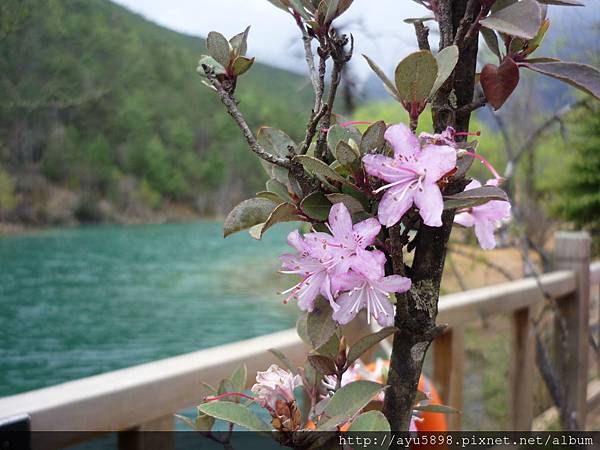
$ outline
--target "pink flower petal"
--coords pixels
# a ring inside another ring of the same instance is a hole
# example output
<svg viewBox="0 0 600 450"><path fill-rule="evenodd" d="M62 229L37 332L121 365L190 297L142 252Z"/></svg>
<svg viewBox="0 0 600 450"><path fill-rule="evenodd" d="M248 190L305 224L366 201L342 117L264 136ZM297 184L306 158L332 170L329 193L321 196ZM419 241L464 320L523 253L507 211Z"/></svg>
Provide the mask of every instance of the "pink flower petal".
<svg viewBox="0 0 600 450"><path fill-rule="evenodd" d="M386 227L390 227L398 223L404 214L409 210L413 203L414 190L406 189L406 186L398 185L387 190L380 202L378 209L378 218L380 223Z"/></svg>
<svg viewBox="0 0 600 450"><path fill-rule="evenodd" d="M339 309L333 313L332 317L338 323L343 325L349 323L355 318L359 310L364 307L363 301L359 297L359 291L352 291L341 294L338 298L337 302ZM355 305L358 301L361 305Z"/></svg>
<svg viewBox="0 0 600 450"><path fill-rule="evenodd" d="M455 149L451 147L447 146L425 145L418 158L418 165L426 171L426 181L432 182L436 182L449 172L453 170L456 166L456 162L457 158Z"/></svg>
<svg viewBox="0 0 600 450"><path fill-rule="evenodd" d="M399 275L390 275L379 280L373 283L376 287L390 293L402 293L408 291L411 287L412 282L409 278L403 277Z"/></svg>
<svg viewBox="0 0 600 450"><path fill-rule="evenodd" d="M417 155L420 150L420 144L416 135L411 131L407 125L401 123L399 124L390 126L385 133L385 138L392 147L396 158L411 158Z"/></svg>
<svg viewBox="0 0 600 450"><path fill-rule="evenodd" d="M494 233L495 227L493 223L488 221L476 221L474 227L476 236L481 247L486 250L490 250L496 247L496 243Z"/></svg>
<svg viewBox="0 0 600 450"><path fill-rule="evenodd" d="M366 172L370 175L378 178L390 183L395 182L401 179L406 178L412 175L408 172L397 169L394 159L378 154L370 154L364 156L362 161Z"/></svg>
<svg viewBox="0 0 600 450"><path fill-rule="evenodd" d="M381 230L381 225L377 219L373 218L369 218L354 225L353 229L356 237L358 237L363 248L366 246L372 245L375 241L377 236Z"/></svg>
<svg viewBox="0 0 600 450"><path fill-rule="evenodd" d="M442 226L442 222L441 218L443 210L443 200L441 192L436 183L424 183L422 190L417 190L414 195L414 199L415 203L419 209L420 215L426 225L433 227L438 227Z"/></svg>
<svg viewBox="0 0 600 450"><path fill-rule="evenodd" d="M467 212L463 212L455 215L454 222L465 227L470 227L474 226L475 222L475 220L472 214Z"/></svg>
<svg viewBox="0 0 600 450"><path fill-rule="evenodd" d="M342 203L336 203L331 208L329 216L329 224L336 238L347 240L352 236L353 228L352 219L346 206Z"/></svg>

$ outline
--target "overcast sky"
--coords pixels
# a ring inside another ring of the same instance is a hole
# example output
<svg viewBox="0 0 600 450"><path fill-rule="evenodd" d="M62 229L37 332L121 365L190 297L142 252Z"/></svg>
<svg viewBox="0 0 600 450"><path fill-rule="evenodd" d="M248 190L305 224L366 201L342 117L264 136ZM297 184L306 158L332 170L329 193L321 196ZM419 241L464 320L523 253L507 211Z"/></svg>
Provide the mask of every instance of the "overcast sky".
<svg viewBox="0 0 600 450"><path fill-rule="evenodd" d="M249 41L249 55L256 56L259 61L298 72L306 72L299 32L290 15L275 7L266 0L112 0L157 23L174 30L192 35L205 37L213 29L229 37L244 30L247 25L252 25ZM336 23L355 36L355 57L351 62L354 73L364 80L371 73L366 63L359 55L363 53L371 57L391 75L396 64L407 54L416 49L413 27L404 23L403 19L411 17L422 17L430 15L428 10L410 0L355 0L352 6ZM600 15L599 0L587 0L587 8L552 7L548 13L553 24L548 36L566 36L573 47L588 48L590 43L585 41L589 31ZM438 39L434 37L430 40L434 46Z"/></svg>
<svg viewBox="0 0 600 450"><path fill-rule="evenodd" d="M302 60L302 49L298 31L291 16L271 4L266 0L113 0L155 22L174 30L197 36L206 36L209 31L216 30L229 37L242 31L248 24L252 26L249 41L249 54L257 57L259 61L297 71L304 71ZM391 72L402 56L415 49L416 44L412 27L402 22L404 18L427 16L428 11L414 2L407 0L391 0L363 1L357 0L339 21L339 25L345 25L345 29L353 33L356 40L355 55L366 54L372 57ZM363 58L355 57L353 63L353 68L362 78L370 72ZM377 39L372 38L377 33Z"/></svg>

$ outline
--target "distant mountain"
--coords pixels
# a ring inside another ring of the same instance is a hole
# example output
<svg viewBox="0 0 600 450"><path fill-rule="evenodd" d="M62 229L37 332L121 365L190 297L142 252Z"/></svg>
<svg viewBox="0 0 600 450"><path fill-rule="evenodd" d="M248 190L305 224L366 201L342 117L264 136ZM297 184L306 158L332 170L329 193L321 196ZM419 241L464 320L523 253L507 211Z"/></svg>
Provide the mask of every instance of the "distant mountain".
<svg viewBox="0 0 600 450"><path fill-rule="evenodd" d="M2 0L0 9L0 220L40 223L108 219L112 216L144 214L174 202L204 214L222 214L233 204L261 188L264 176L257 160L253 157L214 94L202 85L195 70L200 54L205 51L205 41L168 30L106 0ZM310 108L308 85L301 76L256 63L252 70L240 80L238 91L241 107L252 127L268 124L285 130L298 140Z"/></svg>

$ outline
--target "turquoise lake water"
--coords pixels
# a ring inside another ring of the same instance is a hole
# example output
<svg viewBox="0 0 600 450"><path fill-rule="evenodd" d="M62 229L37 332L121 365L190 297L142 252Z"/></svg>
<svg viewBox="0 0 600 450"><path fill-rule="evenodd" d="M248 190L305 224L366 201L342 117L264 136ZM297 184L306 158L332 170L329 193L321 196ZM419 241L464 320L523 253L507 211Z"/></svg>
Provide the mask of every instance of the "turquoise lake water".
<svg viewBox="0 0 600 450"><path fill-rule="evenodd" d="M277 293L290 282L277 273L277 256L286 251L285 235L292 227L274 227L260 243L243 232L223 240L221 224L216 222L193 223L121 227L109 226L52 230L30 235L0 237L0 397L54 384L276 331L294 326L297 315L296 305L283 305Z"/></svg>

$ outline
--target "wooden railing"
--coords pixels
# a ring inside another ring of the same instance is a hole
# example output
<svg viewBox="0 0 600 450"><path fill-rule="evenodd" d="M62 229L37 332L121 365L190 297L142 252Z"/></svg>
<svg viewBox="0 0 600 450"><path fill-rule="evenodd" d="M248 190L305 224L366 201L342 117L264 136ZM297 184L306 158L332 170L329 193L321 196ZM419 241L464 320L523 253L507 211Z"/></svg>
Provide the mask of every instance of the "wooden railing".
<svg viewBox="0 0 600 450"><path fill-rule="evenodd" d="M587 405L588 347L590 299L590 287L600 285L600 261L590 264L589 238L583 233L557 233L555 254L558 271L540 276L444 296L440 300L438 323L448 323L450 330L433 343L433 377L445 403L462 409L464 366L464 331L467 324L501 314L510 314L512 318L512 331L509 393L510 429L520 430L531 429L533 417L532 384L534 365L534 346L531 319L548 296L558 300L561 319L571 331L562 338L569 349L560 365L567 403L564 414L571 414L579 424L584 423ZM21 415L29 416L31 431L121 431L133 429L162 430L173 428L173 412L196 405L208 393L201 382L216 384L242 362L248 366L249 374L264 369L275 360L267 349L277 348L284 352L294 364L302 364L308 349L297 336L294 329L275 333L62 384L0 399L0 422ZM54 448L60 448L72 444L74 439L85 439L86 435L57 434ZM450 418L450 429L460 429L460 414ZM130 440L122 440L130 446Z"/></svg>

